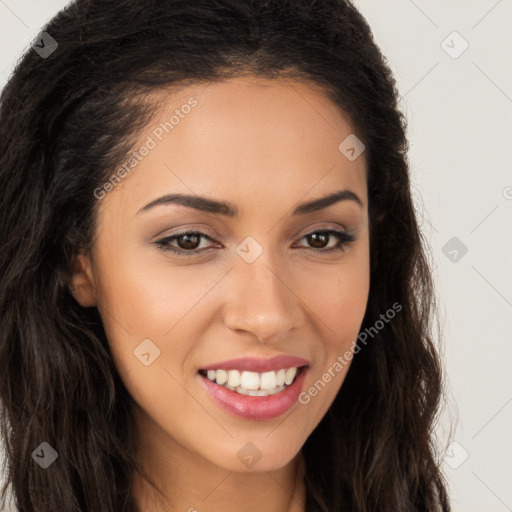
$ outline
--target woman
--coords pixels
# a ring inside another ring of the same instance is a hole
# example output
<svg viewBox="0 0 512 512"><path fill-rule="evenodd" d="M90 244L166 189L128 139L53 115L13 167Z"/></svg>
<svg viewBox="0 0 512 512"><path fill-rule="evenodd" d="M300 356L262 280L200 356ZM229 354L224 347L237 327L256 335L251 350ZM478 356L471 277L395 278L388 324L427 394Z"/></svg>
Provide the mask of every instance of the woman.
<svg viewBox="0 0 512 512"><path fill-rule="evenodd" d="M1 253L0 344L2 423L10 484L20 511L74 510L93 511L235 510L300 511L450 511L433 440L433 428L443 388L440 362L432 340L433 284L410 193L404 118L398 110L396 85L364 19L350 2L338 0L195 1L134 1L76 0L55 17L19 63L2 94L0 114Z"/></svg>

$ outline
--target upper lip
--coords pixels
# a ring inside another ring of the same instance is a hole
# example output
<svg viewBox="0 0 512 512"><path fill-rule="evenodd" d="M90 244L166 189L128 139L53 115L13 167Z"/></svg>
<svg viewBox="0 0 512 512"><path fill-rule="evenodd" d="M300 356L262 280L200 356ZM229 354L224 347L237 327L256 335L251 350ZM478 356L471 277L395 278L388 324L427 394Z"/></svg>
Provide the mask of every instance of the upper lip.
<svg viewBox="0 0 512 512"><path fill-rule="evenodd" d="M299 367L309 365L309 361L299 357L281 354L270 358L254 357L244 357L217 362L203 367L200 369L209 370L217 370L221 369L226 370L250 371L260 373L271 371L276 371L282 369L287 369L293 367Z"/></svg>

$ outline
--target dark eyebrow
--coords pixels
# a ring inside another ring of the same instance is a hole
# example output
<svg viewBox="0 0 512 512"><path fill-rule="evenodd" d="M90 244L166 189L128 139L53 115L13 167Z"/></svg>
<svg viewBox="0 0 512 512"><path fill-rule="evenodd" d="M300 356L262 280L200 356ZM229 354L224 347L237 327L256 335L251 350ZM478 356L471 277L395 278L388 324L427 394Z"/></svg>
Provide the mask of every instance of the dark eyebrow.
<svg viewBox="0 0 512 512"><path fill-rule="evenodd" d="M138 214L148 210L158 205L163 205L172 203L195 209L209 213L221 214L229 217L238 217L238 208L227 201L219 201L195 195L178 194L165 195L152 201L139 210ZM362 203L359 197L352 191L345 189L321 198L309 201L301 204L294 209L292 215L304 215L324 209L338 202L346 200L354 201L362 207Z"/></svg>
<svg viewBox="0 0 512 512"><path fill-rule="evenodd" d="M350 190L344 189L324 197L300 204L293 212L293 215L304 215L324 209L340 201L350 200L355 202L362 207L362 202L356 194Z"/></svg>
<svg viewBox="0 0 512 512"><path fill-rule="evenodd" d="M149 203L139 210L137 214L148 210L158 205L168 204L172 203L181 205L210 213L225 215L229 217L238 217L238 209L230 203L226 201L219 201L195 195L177 194L168 194L154 200Z"/></svg>

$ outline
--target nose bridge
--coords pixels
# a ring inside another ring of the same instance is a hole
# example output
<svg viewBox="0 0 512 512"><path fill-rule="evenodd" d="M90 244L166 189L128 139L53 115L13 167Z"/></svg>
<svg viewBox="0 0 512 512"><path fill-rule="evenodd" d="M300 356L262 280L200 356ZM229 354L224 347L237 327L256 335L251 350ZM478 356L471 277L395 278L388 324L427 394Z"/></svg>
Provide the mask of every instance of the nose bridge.
<svg viewBox="0 0 512 512"><path fill-rule="evenodd" d="M271 256L270 251L263 250L250 264L243 254L235 259L235 266L232 277L234 284L234 292L230 297L230 302L225 319L226 325L232 330L245 330L251 332L262 341L278 337L298 325L299 315L298 299L290 289L283 271L278 269L275 261ZM237 250L248 248L242 243ZM249 244L249 250L255 250Z"/></svg>

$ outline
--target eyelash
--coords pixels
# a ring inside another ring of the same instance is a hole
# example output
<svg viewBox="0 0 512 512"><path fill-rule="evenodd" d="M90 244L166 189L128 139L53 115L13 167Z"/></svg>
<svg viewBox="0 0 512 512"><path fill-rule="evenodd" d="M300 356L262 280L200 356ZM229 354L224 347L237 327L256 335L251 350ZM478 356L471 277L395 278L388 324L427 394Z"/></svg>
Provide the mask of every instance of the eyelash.
<svg viewBox="0 0 512 512"><path fill-rule="evenodd" d="M178 249L170 246L169 243L185 235L197 235L208 240L213 241L213 239L204 233L192 230L187 230L156 241L155 240L154 245L163 250L168 251L183 257L192 257L208 249L192 249L188 250L184 249ZM304 235L300 240L314 234L326 234L335 236L338 241L338 246L327 249L316 249L312 248L314 252L325 253L331 253L335 251L344 251L346 246L356 240L356 238L352 233L331 229L321 229L310 232ZM301 249L307 249L307 247L301 247Z"/></svg>

